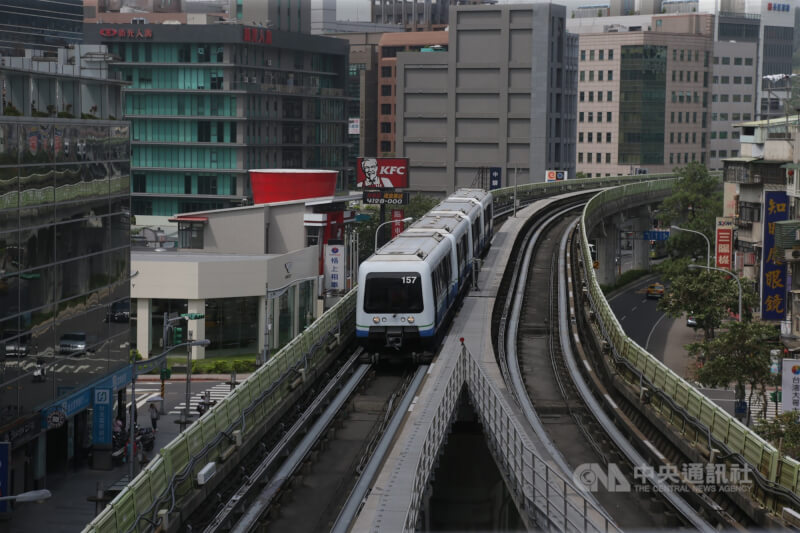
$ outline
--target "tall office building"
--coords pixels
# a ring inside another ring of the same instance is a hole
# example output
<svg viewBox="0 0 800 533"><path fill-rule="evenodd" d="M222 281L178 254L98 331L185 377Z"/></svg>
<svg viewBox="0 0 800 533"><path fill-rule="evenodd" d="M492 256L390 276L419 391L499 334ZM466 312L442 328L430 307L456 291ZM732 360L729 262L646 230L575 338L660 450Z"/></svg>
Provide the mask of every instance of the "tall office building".
<svg viewBox="0 0 800 533"><path fill-rule="evenodd" d="M131 120L133 212L139 223L164 224L167 218L178 213L240 206L251 196L248 168L306 168L345 169L348 149L346 103L347 43L339 39L239 25L98 25L87 32L86 41L107 44L115 59L111 68L131 84L125 91L125 118Z"/></svg>
<svg viewBox="0 0 800 533"><path fill-rule="evenodd" d="M415 190L445 193L472 184L485 166L501 168L503 184L512 183L512 175L521 183L544 181L546 169L565 170L574 178L577 71L577 36L568 34L565 27L566 10L563 6L543 3L528 5L468 5L451 7L448 51L432 53L402 52L397 54L396 155L410 158L410 186Z"/></svg>
<svg viewBox="0 0 800 533"><path fill-rule="evenodd" d="M0 54L7 56L23 56L25 49L35 49L56 53L59 47L81 42L83 29L83 5L81 0L65 0L57 2L42 0L12 0L0 4Z"/></svg>
<svg viewBox="0 0 800 533"><path fill-rule="evenodd" d="M129 124L115 119L122 116L120 80L109 79L104 48L78 44L66 49L51 50L48 56L0 57L1 114L0 119L0 371L0 441L11 442L11 494L42 487L48 472L63 472L70 461L84 459L89 446L95 444L97 465L101 463L103 441L93 439L90 427L110 427L114 396L129 380L129 326L126 313L130 291L130 195ZM39 361L46 366L45 379L37 379L31 374ZM90 419L89 413L99 414L98 391L107 417ZM38 45L38 33L31 38Z"/></svg>
<svg viewBox="0 0 800 533"><path fill-rule="evenodd" d="M652 24L634 26L630 32L620 25L605 26L610 31L582 33L580 37L580 51L578 93L578 124L577 170L590 177L634 173L640 168L650 172L666 172L692 161L707 163L709 144L713 15L678 14L652 17Z"/></svg>

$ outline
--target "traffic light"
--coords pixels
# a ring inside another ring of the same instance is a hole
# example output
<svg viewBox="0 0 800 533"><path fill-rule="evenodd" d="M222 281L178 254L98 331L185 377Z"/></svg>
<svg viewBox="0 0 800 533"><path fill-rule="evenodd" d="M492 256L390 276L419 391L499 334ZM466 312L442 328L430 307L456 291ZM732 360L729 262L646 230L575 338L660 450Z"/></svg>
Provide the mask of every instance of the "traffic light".
<svg viewBox="0 0 800 533"><path fill-rule="evenodd" d="M770 400L775 403L780 402L782 399L782 395L781 391L777 391L775 392L771 392L770 395Z"/></svg>
<svg viewBox="0 0 800 533"><path fill-rule="evenodd" d="M193 320L202 319L206 316L205 315L200 313L185 313L180 316L188 320Z"/></svg>
<svg viewBox="0 0 800 533"><path fill-rule="evenodd" d="M162 368L160 374L160 379L162 380L166 380L171 378L171 369L169 368Z"/></svg>
<svg viewBox="0 0 800 533"><path fill-rule="evenodd" d="M173 337L173 345L180 344L184 342L184 331L182 327L172 327Z"/></svg>

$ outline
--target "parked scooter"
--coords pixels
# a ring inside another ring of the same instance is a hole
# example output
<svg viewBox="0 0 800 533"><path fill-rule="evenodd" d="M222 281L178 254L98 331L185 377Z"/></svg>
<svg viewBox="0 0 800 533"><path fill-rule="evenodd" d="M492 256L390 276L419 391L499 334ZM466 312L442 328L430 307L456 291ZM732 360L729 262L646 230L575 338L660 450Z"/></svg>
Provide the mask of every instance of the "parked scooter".
<svg viewBox="0 0 800 533"><path fill-rule="evenodd" d="M144 450L148 452L153 450L155 441L155 436L154 431L150 428L143 428L137 425L135 427L135 433L137 440L141 445Z"/></svg>
<svg viewBox="0 0 800 533"><path fill-rule="evenodd" d="M42 382L46 381L46 367L45 363L43 359L39 358L36 363L36 366L33 372L33 382Z"/></svg>

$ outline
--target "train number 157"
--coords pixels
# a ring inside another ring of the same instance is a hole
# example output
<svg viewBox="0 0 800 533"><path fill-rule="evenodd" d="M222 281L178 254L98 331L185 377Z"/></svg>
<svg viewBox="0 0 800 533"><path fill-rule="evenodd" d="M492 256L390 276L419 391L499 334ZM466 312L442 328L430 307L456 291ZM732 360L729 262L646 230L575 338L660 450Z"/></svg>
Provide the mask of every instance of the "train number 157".
<svg viewBox="0 0 800 533"><path fill-rule="evenodd" d="M404 276L401 278L403 284L415 284L417 280L417 276Z"/></svg>

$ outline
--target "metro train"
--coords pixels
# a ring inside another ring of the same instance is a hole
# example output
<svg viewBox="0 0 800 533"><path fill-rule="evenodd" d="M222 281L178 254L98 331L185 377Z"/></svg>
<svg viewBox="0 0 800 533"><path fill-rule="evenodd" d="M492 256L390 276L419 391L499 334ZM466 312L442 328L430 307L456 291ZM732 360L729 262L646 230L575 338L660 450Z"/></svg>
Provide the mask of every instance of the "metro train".
<svg viewBox="0 0 800 533"><path fill-rule="evenodd" d="M364 261L359 267L356 318L356 334L358 342L370 353L407 351L418 355L431 354L440 343L455 310L468 291L472 281L474 269L474 259L482 257L488 251L493 231L493 213L492 194L481 189L459 189Z"/></svg>

